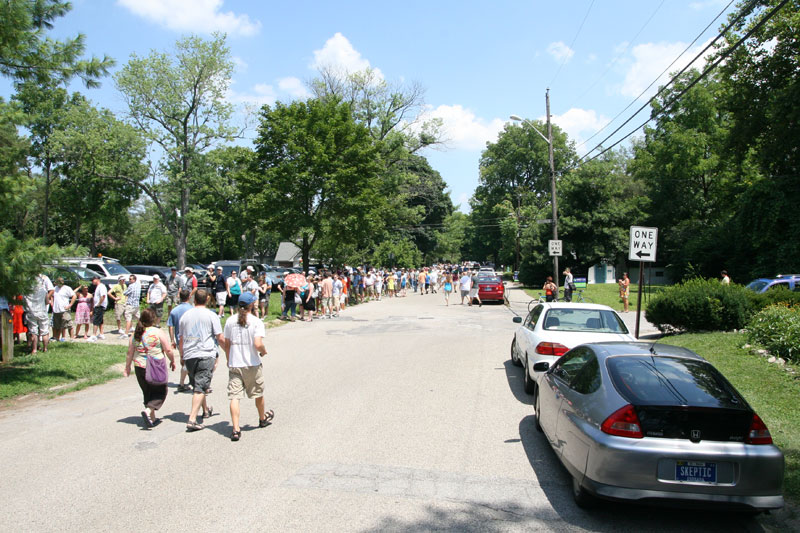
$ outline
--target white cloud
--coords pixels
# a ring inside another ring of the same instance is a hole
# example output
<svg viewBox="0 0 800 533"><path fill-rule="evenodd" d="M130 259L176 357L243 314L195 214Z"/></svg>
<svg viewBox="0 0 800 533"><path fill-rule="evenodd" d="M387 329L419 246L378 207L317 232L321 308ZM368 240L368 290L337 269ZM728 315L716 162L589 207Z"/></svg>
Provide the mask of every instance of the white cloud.
<svg viewBox="0 0 800 533"><path fill-rule="evenodd" d="M658 86L667 82L670 78L670 72L677 72L685 66L706 46L707 42L696 46L681 54L687 45L680 42L670 43L663 42L659 43L648 43L635 46L632 50L633 61L626 74L623 84L618 90L623 96L636 97L677 57L682 54L678 61L670 67L670 71L661 76L658 81L646 92L645 97L651 97L658 90ZM694 68L701 69L705 66L706 60L701 58L693 64Z"/></svg>
<svg viewBox="0 0 800 533"><path fill-rule="evenodd" d="M598 115L596 111L577 108L572 108L562 114L552 116L552 122L557 125L568 134L570 140L574 140L578 146L584 141L583 140L600 129L608 122L608 118L602 115ZM545 121L547 117L541 117L540 120Z"/></svg>
<svg viewBox="0 0 800 533"><path fill-rule="evenodd" d="M278 80L278 86L280 90L288 94L294 98L301 99L305 99L310 97L311 93L300 79L295 77L288 77Z"/></svg>
<svg viewBox="0 0 800 533"><path fill-rule="evenodd" d="M174 31L186 31L210 33L214 31L219 31L232 35L252 36L258 33L261 27L261 21L252 21L247 14L236 15L231 11L220 12L224 0L118 0L117 3L130 11L134 14Z"/></svg>
<svg viewBox="0 0 800 533"><path fill-rule="evenodd" d="M726 0L705 0L701 1L697 1L689 3L689 8L696 11L703 10L710 8L720 7L726 4Z"/></svg>
<svg viewBox="0 0 800 533"><path fill-rule="evenodd" d="M318 70L322 68L331 67L337 68L349 73L359 72L365 70L371 66L369 61L360 54L352 45L349 40L340 33L338 31L334 36L327 40L322 48L313 52L314 59L310 66L313 69ZM379 68L373 68L374 72L379 79L384 78Z"/></svg>
<svg viewBox="0 0 800 533"><path fill-rule="evenodd" d="M246 72L249 66L241 57L237 56L232 56L232 60L235 66L237 72L241 73Z"/></svg>
<svg viewBox="0 0 800 533"><path fill-rule="evenodd" d="M266 84L255 84L250 91L244 92L239 92L232 89L228 89L227 97L228 101L235 104L255 104L259 106L266 104L273 105L277 100L277 95L273 86Z"/></svg>
<svg viewBox="0 0 800 533"><path fill-rule="evenodd" d="M496 141L498 133L503 129L504 121L500 119L494 119L487 121L479 118L470 110L458 105L441 105L435 108L428 109L423 116L423 121L436 118L442 121L442 131L446 147L465 150L480 150L485 148L486 142L491 141Z"/></svg>
<svg viewBox="0 0 800 533"><path fill-rule="evenodd" d="M549 44L547 48L547 53L551 55L555 60L560 62L564 61L568 61L574 56L574 51L568 46L564 43L560 41Z"/></svg>

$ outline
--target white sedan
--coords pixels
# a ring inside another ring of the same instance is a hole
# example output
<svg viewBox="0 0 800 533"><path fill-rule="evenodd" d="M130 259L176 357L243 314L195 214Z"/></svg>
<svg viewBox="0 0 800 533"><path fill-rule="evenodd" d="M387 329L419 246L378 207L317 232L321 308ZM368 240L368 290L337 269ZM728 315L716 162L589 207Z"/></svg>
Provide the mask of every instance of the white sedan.
<svg viewBox="0 0 800 533"><path fill-rule="evenodd" d="M520 317L514 317L513 321L521 324L515 334L511 347L511 358L514 365L525 367L524 388L529 395L534 393L540 372L534 371L534 364L547 361L551 366L562 355L574 347L585 343L613 341L620 342L635 341L620 316L608 306L596 304L554 303L540 303L533 308L524 320Z"/></svg>

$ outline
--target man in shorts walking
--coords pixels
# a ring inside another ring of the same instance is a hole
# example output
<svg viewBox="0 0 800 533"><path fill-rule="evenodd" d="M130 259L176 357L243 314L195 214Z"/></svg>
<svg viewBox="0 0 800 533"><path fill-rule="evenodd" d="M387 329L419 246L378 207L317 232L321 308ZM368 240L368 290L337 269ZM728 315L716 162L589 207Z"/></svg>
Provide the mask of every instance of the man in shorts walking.
<svg viewBox="0 0 800 533"><path fill-rule="evenodd" d="M473 271L471 278L471 285L469 297L469 305L472 306L473 300L477 299L479 306L482 306L482 302L479 296L479 286L478 282L477 271Z"/></svg>
<svg viewBox="0 0 800 533"><path fill-rule="evenodd" d="M240 296L238 303L238 314L228 318L225 325L224 334L225 341L224 345L229 373L228 393L232 424L231 441L237 441L241 438L240 417L240 400L246 397L254 400L259 416L259 427L263 428L270 424L275 415L272 410L265 412L264 401L264 383L261 359L267 352L264 344L265 328L263 322L253 315L253 306L258 300L253 294L246 292Z"/></svg>
<svg viewBox="0 0 800 533"><path fill-rule="evenodd" d="M103 332L104 319L104 315L108 305L108 290L100 280L99 276L94 276L91 282L95 285L94 300L94 305L92 313L93 334L88 341L93 341L105 339Z"/></svg>
<svg viewBox="0 0 800 533"><path fill-rule="evenodd" d="M173 349L177 349L180 338L180 321L184 313L194 307L188 302L191 294L190 289L184 288L179 291L180 304L175 307L169 314L167 322L169 333ZM180 381L176 391L181 392L186 392L192 389L184 383L188 375L185 365L181 365Z"/></svg>
<svg viewBox="0 0 800 533"><path fill-rule="evenodd" d="M140 307L141 285L136 276L131 274L129 278L129 283L123 294L126 298L124 314L126 322L126 327L125 332L120 334L120 338L127 338L130 334L132 323L135 323L140 318Z"/></svg>
<svg viewBox="0 0 800 533"><path fill-rule="evenodd" d="M160 276L157 274L153 274L153 282L148 289L147 298L147 302L157 318L156 326L159 327L162 320L163 312L163 304L167 295L167 290L165 285L160 280Z"/></svg>
<svg viewBox="0 0 800 533"><path fill-rule="evenodd" d="M181 318L179 324L180 335L179 346L181 357L181 363L187 368L190 385L193 389L192 404L186 431L195 431L204 429L204 425L197 422L197 417L202 407L203 419L213 414L213 408L207 404L206 395L210 389L212 377L218 361L217 344L225 348L225 343L219 318L216 313L206 308L208 293L205 289L199 289L195 294L195 304L193 308L185 312Z"/></svg>

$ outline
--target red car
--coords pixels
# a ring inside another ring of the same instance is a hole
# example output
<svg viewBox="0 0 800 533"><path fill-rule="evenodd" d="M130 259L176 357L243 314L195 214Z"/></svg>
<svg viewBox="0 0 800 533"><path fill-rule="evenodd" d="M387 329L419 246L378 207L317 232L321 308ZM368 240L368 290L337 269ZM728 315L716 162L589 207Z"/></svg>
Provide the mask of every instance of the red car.
<svg viewBox="0 0 800 533"><path fill-rule="evenodd" d="M477 280L479 289L478 294L479 297L482 302L492 301L496 301L503 303L504 299L505 289L502 279L498 276L494 275L479 275Z"/></svg>

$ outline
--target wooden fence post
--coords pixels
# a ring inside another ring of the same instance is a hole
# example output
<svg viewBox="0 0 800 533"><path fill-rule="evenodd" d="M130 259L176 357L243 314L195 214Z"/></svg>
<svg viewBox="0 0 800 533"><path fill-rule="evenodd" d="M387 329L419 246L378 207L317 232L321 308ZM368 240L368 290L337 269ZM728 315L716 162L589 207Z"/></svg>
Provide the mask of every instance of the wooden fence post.
<svg viewBox="0 0 800 533"><path fill-rule="evenodd" d="M9 363L13 358L14 347L13 328L13 324L12 315L6 310L2 310L0 313L0 318L1 322L0 326L2 329L2 363Z"/></svg>

